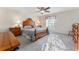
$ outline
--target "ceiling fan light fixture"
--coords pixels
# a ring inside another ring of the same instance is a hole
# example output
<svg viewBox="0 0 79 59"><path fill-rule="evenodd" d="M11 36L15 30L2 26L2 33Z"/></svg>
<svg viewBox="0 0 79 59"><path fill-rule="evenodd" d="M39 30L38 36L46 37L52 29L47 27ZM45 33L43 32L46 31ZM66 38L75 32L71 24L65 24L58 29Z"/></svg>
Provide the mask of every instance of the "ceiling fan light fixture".
<svg viewBox="0 0 79 59"><path fill-rule="evenodd" d="M41 14L47 13L51 12L49 11L50 7L37 7L37 8Z"/></svg>
<svg viewBox="0 0 79 59"><path fill-rule="evenodd" d="M39 11L42 13L44 13L44 11Z"/></svg>

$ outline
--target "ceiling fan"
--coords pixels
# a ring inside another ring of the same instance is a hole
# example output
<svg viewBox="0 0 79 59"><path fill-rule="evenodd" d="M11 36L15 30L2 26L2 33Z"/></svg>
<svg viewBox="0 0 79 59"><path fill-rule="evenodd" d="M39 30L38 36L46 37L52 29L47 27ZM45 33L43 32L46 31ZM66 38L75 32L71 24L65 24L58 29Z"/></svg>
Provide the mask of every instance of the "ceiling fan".
<svg viewBox="0 0 79 59"><path fill-rule="evenodd" d="M49 11L50 7L38 7L36 8L40 11L37 11L41 13L42 14L51 12Z"/></svg>

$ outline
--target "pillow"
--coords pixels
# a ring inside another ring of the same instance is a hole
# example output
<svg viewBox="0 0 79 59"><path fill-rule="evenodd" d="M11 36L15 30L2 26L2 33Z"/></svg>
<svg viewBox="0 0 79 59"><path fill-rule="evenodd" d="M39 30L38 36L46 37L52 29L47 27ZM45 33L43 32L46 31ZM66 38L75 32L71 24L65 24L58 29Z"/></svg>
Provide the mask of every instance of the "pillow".
<svg viewBox="0 0 79 59"><path fill-rule="evenodd" d="M24 29L31 29L33 27L31 26L24 26Z"/></svg>

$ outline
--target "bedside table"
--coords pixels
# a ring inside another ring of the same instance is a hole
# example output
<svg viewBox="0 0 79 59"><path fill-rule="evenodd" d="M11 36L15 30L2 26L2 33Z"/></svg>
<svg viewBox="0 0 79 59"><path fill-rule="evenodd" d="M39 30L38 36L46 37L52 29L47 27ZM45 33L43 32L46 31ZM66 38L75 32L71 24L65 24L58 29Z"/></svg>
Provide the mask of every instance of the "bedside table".
<svg viewBox="0 0 79 59"><path fill-rule="evenodd" d="M9 28L10 31L16 36L21 35L21 27L13 27Z"/></svg>

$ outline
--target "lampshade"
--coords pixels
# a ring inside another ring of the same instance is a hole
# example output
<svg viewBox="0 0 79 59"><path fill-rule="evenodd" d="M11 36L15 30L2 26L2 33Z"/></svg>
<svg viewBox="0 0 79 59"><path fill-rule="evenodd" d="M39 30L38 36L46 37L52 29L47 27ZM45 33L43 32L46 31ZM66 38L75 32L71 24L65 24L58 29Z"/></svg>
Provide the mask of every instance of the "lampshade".
<svg viewBox="0 0 79 59"><path fill-rule="evenodd" d="M36 19L35 24L37 26L41 25L41 23L38 19L37 21Z"/></svg>

